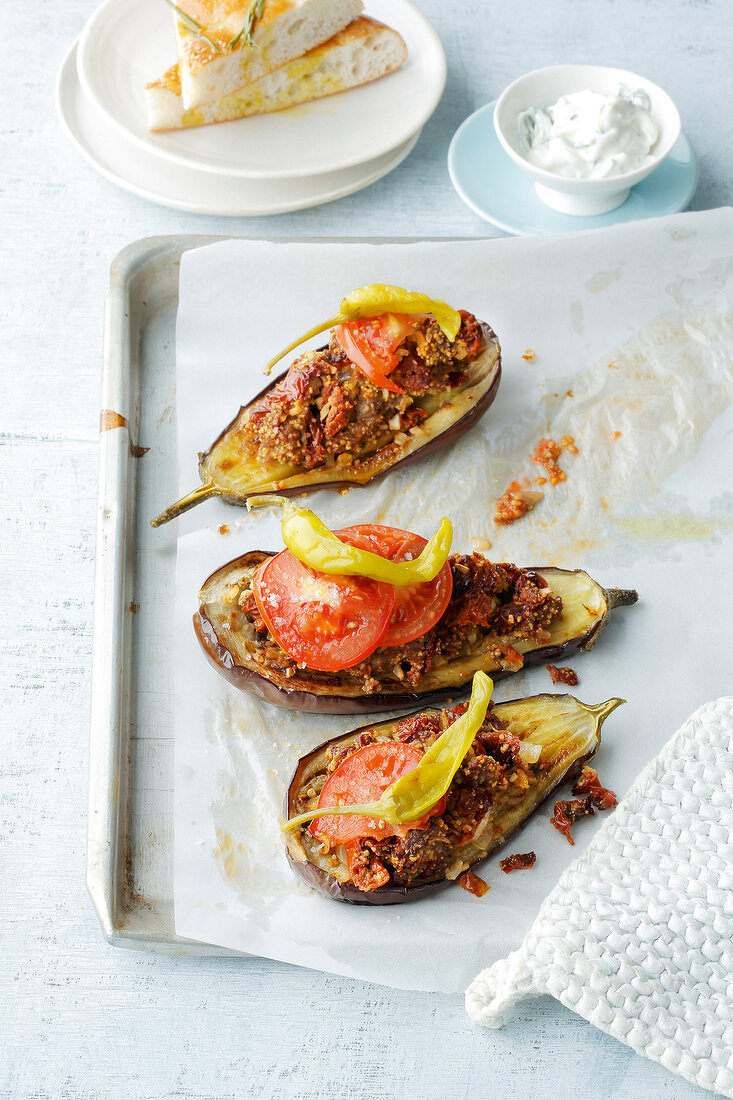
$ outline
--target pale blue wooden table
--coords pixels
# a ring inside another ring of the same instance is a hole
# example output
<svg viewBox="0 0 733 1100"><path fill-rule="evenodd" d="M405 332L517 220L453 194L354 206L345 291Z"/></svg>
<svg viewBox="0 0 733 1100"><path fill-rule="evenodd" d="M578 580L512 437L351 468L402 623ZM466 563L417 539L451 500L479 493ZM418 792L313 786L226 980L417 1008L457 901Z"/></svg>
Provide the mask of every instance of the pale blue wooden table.
<svg viewBox="0 0 733 1100"><path fill-rule="evenodd" d="M93 0L50 4L27 0L4 27L4 73L0 128L2 177L0 300L7 349L0 387L0 444L3 453L2 546L3 749L0 758L0 1094L13 1097L377 1097L408 1096L551 1100L569 1096L593 1100L703 1097L704 1093L636 1055L548 999L520 1008L510 1026L495 1034L470 1025L461 998L398 992L259 960L173 959L116 950L103 943L84 885L87 737L102 310L110 262L120 247L152 234L493 236L492 228L464 208L448 181L445 152L458 123L523 71L561 61L602 62L644 73L670 91L701 159L701 183L692 205L697 210L732 202L733 154L730 113L733 8L728 0L520 0L501 5L479 0L421 0L445 43L449 66L447 93L412 155L392 175L360 194L314 210L270 219L233 220L188 216L147 204L97 177L68 144L53 116L53 81L61 59L93 8Z"/></svg>

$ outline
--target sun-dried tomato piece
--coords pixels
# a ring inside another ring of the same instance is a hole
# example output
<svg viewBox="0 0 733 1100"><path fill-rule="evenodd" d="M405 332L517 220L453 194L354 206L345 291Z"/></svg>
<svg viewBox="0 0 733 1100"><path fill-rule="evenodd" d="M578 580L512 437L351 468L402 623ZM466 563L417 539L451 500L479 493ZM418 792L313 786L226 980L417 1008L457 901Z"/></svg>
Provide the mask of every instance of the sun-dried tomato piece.
<svg viewBox="0 0 733 1100"><path fill-rule="evenodd" d="M444 731L467 711L469 705L465 702L461 702L450 708L442 707L441 716L441 730ZM489 712L493 706L490 701L489 706Z"/></svg>
<svg viewBox="0 0 733 1100"><path fill-rule="evenodd" d="M456 880L460 886L477 897L483 897L490 887L485 881L470 871L467 871L462 874Z"/></svg>
<svg viewBox="0 0 733 1100"><path fill-rule="evenodd" d="M326 440L330 440L349 423L354 406L346 397L342 387L337 383L329 381L324 386L322 396L322 406L320 412L320 419L323 423L323 430Z"/></svg>
<svg viewBox="0 0 733 1100"><path fill-rule="evenodd" d="M609 789L604 788L600 782L597 771L589 766L584 766L577 781L571 790L573 794L587 795L591 797L593 806L601 810L606 810L615 808L617 804L617 798L614 792Z"/></svg>
<svg viewBox="0 0 733 1100"><path fill-rule="evenodd" d="M516 671L522 668L524 664L524 658L513 646L506 644L501 649L500 662L503 668L512 671Z"/></svg>
<svg viewBox="0 0 733 1100"><path fill-rule="evenodd" d="M536 859L536 855L534 851L523 854L517 853L505 858L500 861L500 866L503 872L508 873L518 869L528 869L534 866Z"/></svg>
<svg viewBox="0 0 733 1100"><path fill-rule="evenodd" d="M541 492L524 488L517 481L513 481L500 497L496 501L496 510L494 522L501 525L511 524L535 507L538 502L542 499L544 494Z"/></svg>
<svg viewBox="0 0 733 1100"><path fill-rule="evenodd" d="M546 668L553 683L562 683L571 686L577 686L579 682L577 674L570 668L565 666L561 667L555 666L551 664L546 664Z"/></svg>
<svg viewBox="0 0 733 1100"><path fill-rule="evenodd" d="M432 740L442 731L439 716L423 713L419 713L400 720L395 730L396 737L399 741L408 743L418 741L422 744L426 740Z"/></svg>
<svg viewBox="0 0 733 1100"><path fill-rule="evenodd" d="M569 832L572 824L581 817L594 814L591 795L589 795L582 799L566 800L560 800L555 803L553 816L551 820L554 827L564 834L570 845L575 844Z"/></svg>
<svg viewBox="0 0 733 1100"><path fill-rule="evenodd" d="M353 883L358 889L367 892L385 885L389 882L390 876L384 865L364 844L361 838L345 845L349 872Z"/></svg>
<svg viewBox="0 0 733 1100"><path fill-rule="evenodd" d="M252 623L257 633L266 633L267 627L259 612L252 589L245 589L239 594L238 604L241 611Z"/></svg>
<svg viewBox="0 0 733 1100"><path fill-rule="evenodd" d="M535 450L530 457L536 463L545 469L551 485L555 485L566 480L566 475L559 465L558 461L562 452L562 445L551 438L543 438L539 442Z"/></svg>
<svg viewBox="0 0 733 1100"><path fill-rule="evenodd" d="M469 359L475 358L480 348L483 337L481 326L473 314L465 310L458 310L461 320L461 326L457 340L465 346L465 357Z"/></svg>

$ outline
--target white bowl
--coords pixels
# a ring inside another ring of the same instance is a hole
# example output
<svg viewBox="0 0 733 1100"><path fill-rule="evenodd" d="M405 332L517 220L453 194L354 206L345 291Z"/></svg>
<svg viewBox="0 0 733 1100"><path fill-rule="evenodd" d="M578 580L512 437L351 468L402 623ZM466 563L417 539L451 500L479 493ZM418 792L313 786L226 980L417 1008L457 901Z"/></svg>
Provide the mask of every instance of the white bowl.
<svg viewBox="0 0 733 1100"><path fill-rule="evenodd" d="M609 212L622 204L628 196L630 188L654 171L669 153L680 136L681 128L680 116L673 101L661 88L643 77L628 71L600 66L565 64L538 69L519 78L507 87L498 100L494 112L494 125L499 141L511 159L534 179L536 193L542 201L552 208L565 214L587 216ZM651 152L652 160L640 168L618 175L601 179L575 179L564 177L531 164L521 153L518 120L520 112L531 107L545 107L553 105L561 96L587 89L606 95L616 95L620 83L634 91L640 88L649 96L653 117L659 129L659 135Z"/></svg>

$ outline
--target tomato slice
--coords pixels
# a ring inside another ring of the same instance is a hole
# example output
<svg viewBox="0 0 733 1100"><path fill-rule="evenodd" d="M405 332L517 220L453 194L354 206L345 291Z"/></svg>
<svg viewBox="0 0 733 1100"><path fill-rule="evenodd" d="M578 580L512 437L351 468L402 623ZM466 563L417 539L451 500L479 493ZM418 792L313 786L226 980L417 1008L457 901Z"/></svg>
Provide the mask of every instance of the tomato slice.
<svg viewBox="0 0 733 1100"><path fill-rule="evenodd" d="M316 571L303 564L287 549L260 565L253 578L253 590L259 611L275 640L292 658L312 669L322 671L339 671L359 663L377 647L389 625L394 604L394 587L363 577L330 576Z"/></svg>
<svg viewBox="0 0 733 1100"><path fill-rule="evenodd" d="M319 798L319 806L353 805L377 800L390 785L403 775L414 770L424 754L423 749L416 744L395 741L369 743L349 756L332 774L324 785ZM394 826L380 819L367 816L345 816L329 815L314 819L310 826L311 833L327 841L332 845L351 842L366 836L379 840L395 835L402 835L410 829L424 828L431 816L442 813L445 808L445 799L441 798L426 816L402 826Z"/></svg>
<svg viewBox="0 0 733 1100"><path fill-rule="evenodd" d="M404 314L386 313L376 317L353 320L339 326L335 332L336 339L348 356L373 384L397 394L405 392L389 380L387 376L399 361L395 352L407 335L414 331L422 317Z"/></svg>
<svg viewBox="0 0 733 1100"><path fill-rule="evenodd" d="M452 575L450 567L448 562L433 581L395 588L395 601L388 629L379 642L380 646L400 646L426 634L444 614L452 594ZM357 525L336 532L339 538L361 548L366 549L394 561L415 560L428 541L417 534L390 527L378 525Z"/></svg>
<svg viewBox="0 0 733 1100"><path fill-rule="evenodd" d="M375 317L367 318L347 323L356 327L366 340L373 351L385 360L394 359L394 366L397 361L394 353L407 336L414 332L425 315L413 315L388 312Z"/></svg>
<svg viewBox="0 0 733 1100"><path fill-rule="evenodd" d="M362 339L359 333L352 332L345 324L336 328L335 335L337 340L349 358L374 385L399 395L405 391L388 380L384 371L392 369L394 365L384 361L380 356L372 352L366 340ZM360 322L348 322L349 326Z"/></svg>

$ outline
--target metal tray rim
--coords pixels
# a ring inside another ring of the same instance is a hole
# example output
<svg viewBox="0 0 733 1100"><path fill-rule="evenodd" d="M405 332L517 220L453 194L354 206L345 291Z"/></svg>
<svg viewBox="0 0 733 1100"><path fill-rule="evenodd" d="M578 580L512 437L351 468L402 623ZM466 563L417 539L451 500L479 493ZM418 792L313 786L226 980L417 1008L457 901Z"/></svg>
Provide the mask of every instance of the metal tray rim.
<svg viewBox="0 0 733 1100"><path fill-rule="evenodd" d="M90 723L87 856L86 884L104 937L110 944L157 951L205 954L235 954L224 949L200 944L150 928L131 926L122 913L120 904L125 872L127 829L127 781L130 763L129 696L131 686L125 674L130 648L130 616L125 614L133 564L128 549L134 530L134 475L130 455L136 431L137 412L130 379L136 350L133 344L134 288L136 280L155 257L177 261L185 250L214 242L224 237L197 235L147 237L123 247L111 263L109 287L105 302L100 428ZM106 409L124 419L111 431L102 420Z"/></svg>

